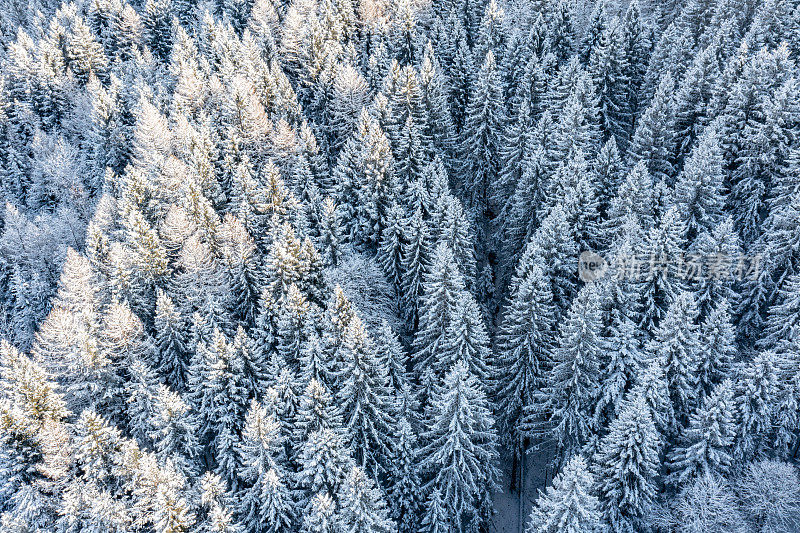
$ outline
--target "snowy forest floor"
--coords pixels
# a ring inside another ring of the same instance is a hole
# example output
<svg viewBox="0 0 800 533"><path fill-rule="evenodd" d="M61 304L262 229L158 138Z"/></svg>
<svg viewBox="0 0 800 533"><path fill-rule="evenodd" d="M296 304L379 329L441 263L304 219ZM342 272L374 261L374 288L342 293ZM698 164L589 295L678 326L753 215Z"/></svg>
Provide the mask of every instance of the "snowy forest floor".
<svg viewBox="0 0 800 533"><path fill-rule="evenodd" d="M547 449L535 450L531 449L525 458L525 478L523 490L510 491L509 477L512 471L512 461L510 456L504 454L502 465L502 491L494 495L495 514L493 520L493 530L498 533L521 533L528 519L531 509L539 490L543 490L552 477L552 472L548 465L552 457L552 452ZM520 506L520 497L523 501Z"/></svg>

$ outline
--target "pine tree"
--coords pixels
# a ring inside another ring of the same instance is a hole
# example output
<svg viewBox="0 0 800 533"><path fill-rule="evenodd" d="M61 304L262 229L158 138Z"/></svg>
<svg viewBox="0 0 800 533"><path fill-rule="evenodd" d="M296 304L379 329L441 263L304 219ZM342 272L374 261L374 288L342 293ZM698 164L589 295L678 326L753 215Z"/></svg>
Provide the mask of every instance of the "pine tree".
<svg viewBox="0 0 800 533"><path fill-rule="evenodd" d="M448 168L454 169L453 157L456 147L455 130L448 100L446 79L438 60L432 44L428 42L425 47L420 72L420 79L424 105L426 110L427 121L425 128L424 135L432 140L433 145L438 149L438 153L448 162Z"/></svg>
<svg viewBox="0 0 800 533"><path fill-rule="evenodd" d="M725 200L723 194L723 160L716 127L712 125L705 129L687 160L683 171L678 177L675 186L675 205L686 220L685 228L688 238L692 239L703 230L712 231L721 221L723 204Z"/></svg>
<svg viewBox="0 0 800 533"><path fill-rule="evenodd" d="M126 419L128 430L133 437L142 446L151 446L150 433L150 421L155 414L156 400L159 390L158 375L145 362L139 359L134 359L128 365L129 376L124 387L126 398Z"/></svg>
<svg viewBox="0 0 800 533"><path fill-rule="evenodd" d="M281 302L278 312L276 334L277 339L276 346L276 355L291 368L296 368L307 326L306 325L311 318L311 306L296 285L292 284L288 289L285 300Z"/></svg>
<svg viewBox="0 0 800 533"><path fill-rule="evenodd" d="M108 61L101 45L97 41L86 23L81 19L75 19L72 29L65 37L66 41L64 48L64 58L67 66L83 84L87 83L93 73L101 79L105 77Z"/></svg>
<svg viewBox="0 0 800 533"><path fill-rule="evenodd" d="M350 471L342 488L340 504L342 508L340 512L338 527L345 531L356 533L394 533L397 529L393 521L389 519L389 511L380 490L375 486L375 481L361 468L357 466Z"/></svg>
<svg viewBox="0 0 800 533"><path fill-rule="evenodd" d="M291 526L293 520L292 499L287 484L288 478L284 463L285 448L282 439L280 423L257 402L253 400L246 416L239 452L242 466L240 476L245 486L239 493L238 522L248 531L263 531L269 533L275 533Z"/></svg>
<svg viewBox="0 0 800 533"><path fill-rule="evenodd" d="M422 211L417 209L406 224L403 244L401 245L402 289L402 299L406 316L410 323L416 327L423 288L423 274L428 268L431 257L432 250L430 230L423 218Z"/></svg>
<svg viewBox="0 0 800 533"><path fill-rule="evenodd" d="M554 328L554 309L549 284L541 268L535 264L512 292L498 335L499 354L495 361L496 394L499 416L499 433L514 445L515 453L520 457L525 447L519 423L523 412L535 406L541 399L540 394L546 383L545 377L552 361Z"/></svg>
<svg viewBox="0 0 800 533"><path fill-rule="evenodd" d="M320 234L318 244L325 266L336 266L342 258L345 240L343 229L342 217L339 208L329 196L323 200L319 231Z"/></svg>
<svg viewBox="0 0 800 533"><path fill-rule="evenodd" d="M49 502L48 490L55 472L47 472L46 465L53 462L59 441L59 432L63 431L62 422L69 414L63 399L56 389L56 385L39 365L4 340L0 344L0 388L2 395L0 406L3 422L3 431L0 440L0 493L4 501L4 511L8 516L23 518L31 514L30 522L34 524L36 515L45 515L40 518L47 521L47 506L56 502Z"/></svg>
<svg viewBox="0 0 800 533"><path fill-rule="evenodd" d="M490 50L486 55L484 62L471 88L461 144L461 152L463 184L464 193L470 205L479 213L490 208L488 200L491 184L498 178L501 159L500 152L502 144L502 127L505 122L502 85L494 55Z"/></svg>
<svg viewBox="0 0 800 533"><path fill-rule="evenodd" d="M397 524L399 533L411 533L417 531L420 524L420 513L423 508L421 498L422 490L418 461L420 452L417 436L407 418L403 416L397 421L395 432L396 436L391 456L390 481L388 494L391 510L391 516Z"/></svg>
<svg viewBox="0 0 800 533"><path fill-rule="evenodd" d="M389 142L376 120L363 107L352 136L344 145L332 174L337 184L337 195L339 203L347 209L343 216L350 229L350 239L358 242L377 243L381 229L385 223L387 204L387 194L392 188L392 171L394 163Z"/></svg>
<svg viewBox="0 0 800 533"><path fill-rule="evenodd" d="M576 454L564 467L553 480L552 485L547 487L545 492L540 491L529 518L525 533L575 533L593 531L599 527L600 521L599 503L594 493L596 482L583 457Z"/></svg>
<svg viewBox="0 0 800 533"><path fill-rule="evenodd" d="M300 530L303 533L334 533L335 529L335 518L334 514L335 508L335 503L327 491L315 495L309 503L308 508L304 510L302 523Z"/></svg>
<svg viewBox="0 0 800 533"><path fill-rule="evenodd" d="M442 493L446 502L447 522L458 527L466 525L472 516L478 513L479 497L496 486L499 475L496 464L497 456L494 423L487 400L476 378L472 375L464 362L457 362L447 374L441 387L435 392L427 418L427 429L424 437L427 444L424 450L423 468L432 475L430 486Z"/></svg>
<svg viewBox="0 0 800 533"><path fill-rule="evenodd" d="M630 393L630 397L642 397L650 413L657 431L663 436L674 420L674 411L669 396L663 362L656 358L645 365L637 378L634 386Z"/></svg>
<svg viewBox="0 0 800 533"><path fill-rule="evenodd" d="M197 463L202 450L198 438L197 415L191 411L189 407L181 396L160 384L155 400L153 416L150 422L151 428L150 437L153 441L156 452L165 459L171 460L176 470L187 477L197 474Z"/></svg>
<svg viewBox="0 0 800 533"><path fill-rule="evenodd" d="M739 289L736 285L736 278L733 273L734 265L742 255L739 238L734 229L732 218L728 217L710 232L704 232L700 234L690 248L690 252L706 259L706 266L705 275L699 277L693 281L693 289L696 295L701 317L708 317L713 307L723 300L727 300L734 310L738 307L740 300Z"/></svg>
<svg viewBox="0 0 800 533"><path fill-rule="evenodd" d="M405 214L402 207L393 200L387 211L385 226L382 231L377 253L377 260L387 278L393 285L398 292L403 281L402 253L404 241L404 232Z"/></svg>
<svg viewBox="0 0 800 533"><path fill-rule="evenodd" d="M618 189L623 180L624 167L616 139L609 139L601 148L593 167L597 175L598 186L597 189L598 208L601 216L605 216L609 211L612 197Z"/></svg>
<svg viewBox="0 0 800 533"><path fill-rule="evenodd" d="M744 364L734 393L737 418L736 439L734 445L734 456L739 461L746 461L763 455L768 446L766 440L773 423L778 391L778 382L776 358L775 354L770 352L761 352L756 354L752 361Z"/></svg>
<svg viewBox="0 0 800 533"><path fill-rule="evenodd" d="M733 385L729 379L714 387L713 391L703 402L702 406L692 414L689 425L682 433L679 445L669 454L668 463L671 481L677 486L682 485L693 476L706 475L713 473L726 474L731 465L732 458L730 453L735 435L735 409L733 395Z"/></svg>
<svg viewBox="0 0 800 533"><path fill-rule="evenodd" d="M632 113L639 113L642 99L640 91L644 82L650 50L649 31L641 13L638 0L630 2L623 18L620 38L623 54L626 59L622 77L628 83L625 107ZM626 125L628 138L633 136L632 123ZM619 147L624 153L626 146L623 142Z"/></svg>
<svg viewBox="0 0 800 533"><path fill-rule="evenodd" d="M385 471L392 446L391 441L391 430L394 414L389 385L388 361L383 354L378 354L361 321L357 316L348 325L345 334L342 358L343 363L338 376L341 387L337 398L344 414L344 424L353 456L357 463L368 472Z"/></svg>
<svg viewBox="0 0 800 533"><path fill-rule="evenodd" d="M578 245L569 225L565 208L557 204L546 217L527 243L518 263L520 269L529 269L537 262L549 278L553 300L556 305L555 320L557 324L567 309L569 304L576 292L576 278L573 261L567 259L578 256ZM516 281L524 279L524 273L518 269L515 277ZM512 289L517 281L512 283Z"/></svg>
<svg viewBox="0 0 800 533"><path fill-rule="evenodd" d="M549 130L553 127L549 112L545 111L540 119L535 134L543 139L531 140L531 146L526 148L526 154L521 164L522 168L520 177L509 203L504 221L504 233L502 237L505 253L510 258L515 258L533 233L538 217L530 215L537 212L544 201L546 186L550 178L552 162L552 155L544 143Z"/></svg>
<svg viewBox="0 0 800 533"><path fill-rule="evenodd" d="M200 480L201 501L206 510L206 518L200 525L199 531L206 533L240 533L244 530L235 522L230 508L232 497L223 479L217 475L207 471Z"/></svg>
<svg viewBox="0 0 800 533"><path fill-rule="evenodd" d="M442 492L437 486L433 486L430 491L425 508L426 510L421 522L421 531L425 533L444 533L451 531L449 511L442 499Z"/></svg>
<svg viewBox="0 0 800 533"><path fill-rule="evenodd" d="M645 237L645 257L641 259L635 257L634 259L646 261L650 264L640 265L646 272L643 290L644 305L642 326L652 331L656 323L663 319L668 309L675 301L680 293L685 287L684 278L689 274L680 270L680 261L683 256L685 230L678 210L674 207L670 207L668 211L662 216L659 224L651 229Z"/></svg>
<svg viewBox="0 0 800 533"><path fill-rule="evenodd" d="M187 341L185 337L186 322L178 313L171 299L165 292L157 290L156 311L154 321L156 335L155 340L159 361L158 370L160 374L166 376L169 384L177 390L183 390L185 385L189 361Z"/></svg>
<svg viewBox="0 0 800 533"><path fill-rule="evenodd" d="M623 410L619 418L612 423L609 433L601 442L595 461L594 469L598 480L598 497L604 521L617 531L635 531L643 524L656 493L656 477L658 473L661 443L648 408L642 397L634 397Z"/></svg>
<svg viewBox="0 0 800 533"><path fill-rule="evenodd" d="M684 292L679 294L654 332L652 340L647 344L647 349L653 358L661 361L664 366L666 380L676 419L668 430L674 435L678 430L676 424L683 425L696 405L698 394L698 370L700 362L700 344L698 336L699 327L697 321L698 312L692 293Z"/></svg>
<svg viewBox="0 0 800 533"><path fill-rule="evenodd" d="M649 106L639 119L629 147L629 159L634 162L645 161L649 171L656 181L664 179L670 185L674 172L670 159L674 143L672 125L672 95L674 84L672 77L668 74L663 77Z"/></svg>
<svg viewBox="0 0 800 533"><path fill-rule="evenodd" d="M603 340L607 352L600 359L601 374L600 385L600 396L595 411L597 427L607 427L608 423L619 415L623 398L633 387L634 382L641 371L645 358L635 323L630 318L615 312L608 330L610 335Z"/></svg>
<svg viewBox="0 0 800 533"><path fill-rule="evenodd" d="M442 353L448 353L446 348L449 337L451 323L455 320L456 305L465 289L464 282L451 251L446 243L441 243L436 247L430 268L425 274L419 308L419 320L420 328L414 338L415 359L414 370L420 377L427 368L431 368L440 378L454 361L450 360L438 362Z"/></svg>
<svg viewBox="0 0 800 533"><path fill-rule="evenodd" d="M631 217L640 230L649 231L656 224L656 208L654 194L654 182L643 161L640 161L628 172L619 185L614 196L610 200L607 212L607 219L602 222L602 230L603 240L610 245L622 236L624 227Z"/></svg>
<svg viewBox="0 0 800 533"><path fill-rule="evenodd" d="M570 456L588 442L594 436L594 421L591 410L599 394L600 376L599 363L602 349L600 304L597 284L591 284L584 287L574 301L561 327L558 344L553 353L553 367L546 391L549 405L551 431L557 442L560 456L566 457Z"/></svg>
<svg viewBox="0 0 800 533"><path fill-rule="evenodd" d="M698 382L702 393L709 394L714 386L731 374L734 359L737 354L737 347L735 341L735 330L731 320L730 307L726 299L722 299L711 311L701 324L698 332L699 350Z"/></svg>
<svg viewBox="0 0 800 533"><path fill-rule="evenodd" d="M434 204L431 216L431 224L436 242L446 242L452 251L464 277L467 286L471 286L476 277L476 269L474 236L470 222L460 201L448 193L439 196Z"/></svg>
<svg viewBox="0 0 800 533"><path fill-rule="evenodd" d="M222 249L223 259L228 271L233 297L233 315L240 323L249 324L253 322L257 311L257 303L262 291L263 276L260 258L256 252L256 246L254 241L240 221L234 216L226 215L223 228L225 241Z"/></svg>
<svg viewBox="0 0 800 533"><path fill-rule="evenodd" d="M577 47L577 38L573 18L575 15L573 11L573 5L564 0L555 0L548 8L548 23L546 44L545 47L556 56L559 62L563 62L572 56Z"/></svg>
<svg viewBox="0 0 800 533"><path fill-rule="evenodd" d="M237 475L239 459L235 449L235 441L241 426L246 408L246 390L242 373L243 363L222 333L215 328L210 344L200 343L190 371L189 388L193 391L193 405L200 418L200 434L211 441L218 464L218 474L235 488L238 483Z"/></svg>
<svg viewBox="0 0 800 533"><path fill-rule="evenodd" d="M172 4L171 0L148 0L145 6L143 21L146 34L145 41L152 51L160 58L165 61L168 59L172 46L172 27L171 14Z"/></svg>
<svg viewBox="0 0 800 533"><path fill-rule="evenodd" d="M355 466L342 437L335 431L331 429L322 429L311 434L303 445L298 458L299 470L297 474L297 483L305 496L301 503L308 513L309 508L314 505L314 495L324 492L339 494L349 471Z"/></svg>
<svg viewBox="0 0 800 533"><path fill-rule="evenodd" d="M453 309L453 316L448 325L445 335L445 344L438 364L451 364L457 361L462 361L468 364L471 372L483 383L489 375L488 367L489 359L489 337L480 307L472 294L466 291L461 291L456 300Z"/></svg>
<svg viewBox="0 0 800 533"><path fill-rule="evenodd" d="M342 428L342 411L340 406L334 402L330 393L322 382L312 379L307 385L300 399L295 417L295 432L292 439L299 447L307 440L312 433L324 429L330 429L341 432Z"/></svg>
<svg viewBox="0 0 800 533"><path fill-rule="evenodd" d="M389 385L391 390L399 391L408 386L409 382L409 358L407 353L398 336L387 321L383 320L375 332L375 353L386 359L388 366Z"/></svg>

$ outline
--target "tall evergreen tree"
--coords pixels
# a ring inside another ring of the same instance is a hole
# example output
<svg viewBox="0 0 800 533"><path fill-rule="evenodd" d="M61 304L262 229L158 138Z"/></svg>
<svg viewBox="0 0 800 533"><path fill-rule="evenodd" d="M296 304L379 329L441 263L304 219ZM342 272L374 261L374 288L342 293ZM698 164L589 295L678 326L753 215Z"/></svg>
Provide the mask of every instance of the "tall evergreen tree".
<svg viewBox="0 0 800 533"><path fill-rule="evenodd" d="M726 380L717 386L698 409L692 414L689 425L682 433L679 445L668 456L668 467L672 481L675 485L682 484L692 476L716 473L725 474L731 465L732 458L730 453L735 434L734 414L733 386L730 380Z"/></svg>
<svg viewBox="0 0 800 533"><path fill-rule="evenodd" d="M446 508L447 522L459 528L467 525L474 516L478 514L481 496L495 488L499 477L497 466L496 433L488 402L477 380L464 362L457 362L447 374L441 386L436 390L427 415L427 429L424 435L425 441L423 467L431 477L429 484L432 490L441 491Z"/></svg>
<svg viewBox="0 0 800 533"><path fill-rule="evenodd" d="M553 354L554 364L547 391L553 436L558 444L559 455L564 458L572 455L591 440L595 433L594 420L590 408L595 404L599 394L600 374L599 364L602 350L601 327L602 327L598 286L592 283L584 287L573 302L565 320L561 325L558 345Z"/></svg>
<svg viewBox="0 0 800 533"><path fill-rule="evenodd" d="M552 485L547 487L546 492L541 492L533 507L525 533L575 533L596 530L600 524L599 502L594 494L596 481L585 460L578 454L571 459L553 480Z"/></svg>
<svg viewBox="0 0 800 533"><path fill-rule="evenodd" d="M499 175L501 158L502 134L505 117L502 83L494 54L490 50L486 55L481 68L470 90L461 145L461 154L462 166L461 171L463 192L468 203L479 213L491 208L488 203L490 188Z"/></svg>
<svg viewBox="0 0 800 533"><path fill-rule="evenodd" d="M612 423L609 433L600 444L594 467L598 481L598 496L603 519L613 529L619 531L635 531L645 522L648 511L655 498L661 442L644 399L640 397L634 397L627 405L618 419Z"/></svg>

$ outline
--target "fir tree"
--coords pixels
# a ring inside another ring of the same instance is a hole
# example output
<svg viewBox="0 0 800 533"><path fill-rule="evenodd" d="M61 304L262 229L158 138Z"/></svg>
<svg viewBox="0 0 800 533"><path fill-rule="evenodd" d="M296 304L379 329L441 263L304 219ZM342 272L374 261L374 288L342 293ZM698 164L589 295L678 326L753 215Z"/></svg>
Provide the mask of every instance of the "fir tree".
<svg viewBox="0 0 800 533"><path fill-rule="evenodd" d="M547 487L545 492L540 492L529 517L526 533L549 533L564 532L575 533L595 530L599 527L600 521L599 503L594 494L596 480L581 455L577 455L570 460L554 479L552 485Z"/></svg>
<svg viewBox="0 0 800 533"><path fill-rule="evenodd" d="M619 418L612 423L609 433L601 442L595 461L594 469L598 480L598 497L603 518L614 530L621 531L636 530L645 520L656 493L656 478L659 466L660 440L647 406L643 398L635 396L625 408Z"/></svg>
<svg viewBox="0 0 800 533"><path fill-rule="evenodd" d="M698 392L698 370L700 362L700 347L698 335L699 326L696 322L698 313L692 294L685 291L678 296L653 334L653 338L646 347L653 357L661 361L664 367L669 394L676 417L669 430L674 434L679 428L674 424L683 424L696 404Z"/></svg>
<svg viewBox="0 0 800 533"><path fill-rule="evenodd" d="M595 431L591 408L595 403L599 393L600 378L599 363L602 349L600 304L597 285L591 284L583 288L572 305L561 328L558 344L553 353L553 369L547 391L552 432L558 444L559 452L562 457L570 456L582 446L588 443Z"/></svg>
<svg viewBox="0 0 800 533"><path fill-rule="evenodd" d="M731 464L732 458L730 452L735 434L735 418L733 394L733 386L730 380L726 380L714 388L713 392L705 399L701 407L692 414L689 425L682 433L679 445L669 454L668 465L672 482L677 485L682 484L691 477L713 473L726 474Z"/></svg>
<svg viewBox="0 0 800 533"><path fill-rule="evenodd" d="M433 476L429 486L445 495L447 523L460 527L467 524L472 517L477 514L481 495L495 487L499 476L496 464L497 456L494 423L487 400L476 378L472 375L464 362L457 362L448 373L432 399L424 438L428 443L424 449L423 468Z"/></svg>
<svg viewBox="0 0 800 533"><path fill-rule="evenodd" d="M463 187L464 193L470 205L479 212L490 208L488 200L491 184L496 180L499 173L502 125L505 120L503 101L503 90L494 54L490 50L487 55L470 91L469 102L466 109L466 118L461 142Z"/></svg>

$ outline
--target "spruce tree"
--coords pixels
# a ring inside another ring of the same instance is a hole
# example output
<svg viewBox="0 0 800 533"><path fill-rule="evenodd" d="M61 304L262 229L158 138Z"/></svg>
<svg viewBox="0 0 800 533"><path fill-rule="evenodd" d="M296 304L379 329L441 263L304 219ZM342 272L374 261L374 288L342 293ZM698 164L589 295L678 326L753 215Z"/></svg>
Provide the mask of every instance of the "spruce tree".
<svg viewBox="0 0 800 533"><path fill-rule="evenodd" d="M466 115L461 144L461 170L463 191L469 205L479 213L490 208L488 201L491 184L496 180L499 173L502 127L505 122L505 115L503 101L503 90L495 57L491 50L486 55L481 68L470 91L469 102L466 108Z"/></svg>
<svg viewBox="0 0 800 533"><path fill-rule="evenodd" d="M732 463L731 450L735 434L735 409L733 395L733 384L728 379L715 387L712 393L704 400L702 405L692 414L689 425L682 433L679 445L669 454L667 463L671 481L677 486L681 485L693 476L706 475L713 473L726 474Z"/></svg>
<svg viewBox="0 0 800 533"><path fill-rule="evenodd" d="M431 475L430 485L445 494L448 522L459 527L466 525L479 510L480 496L496 487L499 475L496 464L497 456L497 438L494 427L494 420L486 397L479 383L464 362L457 362L447 374L435 392L428 411L424 438L427 444L424 449L423 469Z"/></svg>
<svg viewBox="0 0 800 533"><path fill-rule="evenodd" d="M600 335L602 327L598 286L593 283L584 287L573 302L560 329L558 344L553 353L553 367L547 388L548 406L552 434L558 445L558 452L561 457L569 457L590 441L595 433L594 420L591 410L599 395L600 377L599 364L603 347Z"/></svg>
<svg viewBox="0 0 800 533"><path fill-rule="evenodd" d="M603 518L613 530L620 531L636 530L644 524L649 510L656 496L656 480L658 473L661 442L648 408L643 398L635 397L626 406L619 418L612 423L609 433L601 442L595 460L594 468L598 481L598 497Z"/></svg>
<svg viewBox="0 0 800 533"><path fill-rule="evenodd" d="M677 425L683 425L696 405L698 397L698 372L701 354L697 320L698 313L692 293L682 292L675 300L654 332L652 340L648 343L647 348L653 358L663 362L667 386L676 418L669 429L673 435L679 430Z"/></svg>
<svg viewBox="0 0 800 533"><path fill-rule="evenodd" d="M549 284L540 266L535 266L526 272L525 277L515 288L511 296L498 333L498 345L501 351L495 361L496 394L499 417L499 430L504 439L512 443L519 460L525 450L524 438L519 425L522 413L542 401L541 395L546 383L546 373L552 363L554 327L554 309Z"/></svg>
<svg viewBox="0 0 800 533"><path fill-rule="evenodd" d="M575 533L593 531L599 527L600 521L599 502L594 494L596 481L582 456L576 455L569 461L553 480L552 484L543 493L541 490L530 515L525 533Z"/></svg>

